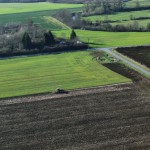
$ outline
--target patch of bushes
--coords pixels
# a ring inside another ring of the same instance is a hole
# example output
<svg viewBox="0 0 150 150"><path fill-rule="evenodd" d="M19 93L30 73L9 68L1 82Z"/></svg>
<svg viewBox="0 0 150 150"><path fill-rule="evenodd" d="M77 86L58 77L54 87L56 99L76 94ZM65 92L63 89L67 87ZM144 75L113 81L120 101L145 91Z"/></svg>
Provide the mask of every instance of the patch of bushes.
<svg viewBox="0 0 150 150"><path fill-rule="evenodd" d="M42 49L38 49L24 50L26 49L21 50L9 51L10 50L4 51L0 51L0 57L9 57L14 56L29 55L36 54L49 53L53 53L64 52L75 51L85 49L89 48L88 47L86 44L80 43L82 44L75 44L55 46L54 47L46 46Z"/></svg>

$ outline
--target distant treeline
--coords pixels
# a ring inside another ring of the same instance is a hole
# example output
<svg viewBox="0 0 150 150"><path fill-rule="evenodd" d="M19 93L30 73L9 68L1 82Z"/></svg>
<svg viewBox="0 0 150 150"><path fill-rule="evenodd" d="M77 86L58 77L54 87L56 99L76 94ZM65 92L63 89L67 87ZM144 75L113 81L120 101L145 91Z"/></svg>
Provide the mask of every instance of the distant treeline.
<svg viewBox="0 0 150 150"><path fill-rule="evenodd" d="M125 24L120 24L112 25L108 22L110 21L99 21L92 23L94 22L83 20L82 20L78 22L79 23L75 25L71 28L78 29L82 29L96 31L105 31L120 32L150 32L150 23L148 23L146 27L144 27L139 24L137 20L135 20L131 23Z"/></svg>

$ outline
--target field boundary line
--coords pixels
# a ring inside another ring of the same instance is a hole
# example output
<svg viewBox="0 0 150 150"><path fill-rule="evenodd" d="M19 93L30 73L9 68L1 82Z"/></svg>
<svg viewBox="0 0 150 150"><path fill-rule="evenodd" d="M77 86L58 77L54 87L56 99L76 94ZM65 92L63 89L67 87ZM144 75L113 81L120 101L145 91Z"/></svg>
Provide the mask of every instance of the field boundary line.
<svg viewBox="0 0 150 150"><path fill-rule="evenodd" d="M20 97L8 98L0 99L0 106L4 105L8 105L22 103L26 103L39 101L48 100L57 99L67 97L71 97L84 95L100 93L107 92L117 91L128 90L132 89L133 85L133 83L129 82L127 83L114 84L110 85L102 86L87 88L80 89L70 90L68 94L61 94L45 93L45 94L43 93L35 95L21 96Z"/></svg>

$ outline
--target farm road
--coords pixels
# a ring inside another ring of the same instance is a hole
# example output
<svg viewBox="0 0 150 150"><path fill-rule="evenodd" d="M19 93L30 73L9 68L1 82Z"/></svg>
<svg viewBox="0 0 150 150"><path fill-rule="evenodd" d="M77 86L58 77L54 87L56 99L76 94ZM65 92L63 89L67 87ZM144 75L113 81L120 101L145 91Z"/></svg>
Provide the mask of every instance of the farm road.
<svg viewBox="0 0 150 150"><path fill-rule="evenodd" d="M123 62L127 64L136 70L148 76L150 76L150 71L147 70L141 67L129 60L128 60L120 55L112 51L114 48L97 48L94 50L100 50L105 52L113 56L118 59L123 61Z"/></svg>

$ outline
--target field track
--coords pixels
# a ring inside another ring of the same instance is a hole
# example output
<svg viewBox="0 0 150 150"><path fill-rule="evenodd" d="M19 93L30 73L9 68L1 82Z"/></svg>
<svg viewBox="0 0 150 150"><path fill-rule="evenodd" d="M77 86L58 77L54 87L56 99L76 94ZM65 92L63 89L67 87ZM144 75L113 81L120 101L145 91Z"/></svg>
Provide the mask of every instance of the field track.
<svg viewBox="0 0 150 150"><path fill-rule="evenodd" d="M41 150L116 150L123 150L127 149L140 150L150 150L150 98L146 93L142 93L131 84L125 84L121 86L112 86L95 89L88 91L88 89L81 91L74 91L74 94L66 97L61 95L53 98L46 97L39 101L40 96L30 97L32 99L35 99L27 103L24 102L30 98L29 97L19 98L20 102L15 99L9 100L11 99L6 100L7 103L1 100L0 109L0 117L1 121L0 128L0 144L2 150L34 150L32 149ZM14 101L14 104L11 102Z"/></svg>
<svg viewBox="0 0 150 150"><path fill-rule="evenodd" d="M82 95L89 94L97 93L102 92L115 91L119 91L127 89L131 89L131 87L129 87L133 84L131 83L124 83L120 84L117 84L105 86L103 86L91 88L80 89L74 90L69 91L69 94L51 94L51 93L35 95L20 97L12 98L0 99L0 105L14 104L18 103L33 102L37 101L48 100L56 98L69 97Z"/></svg>

